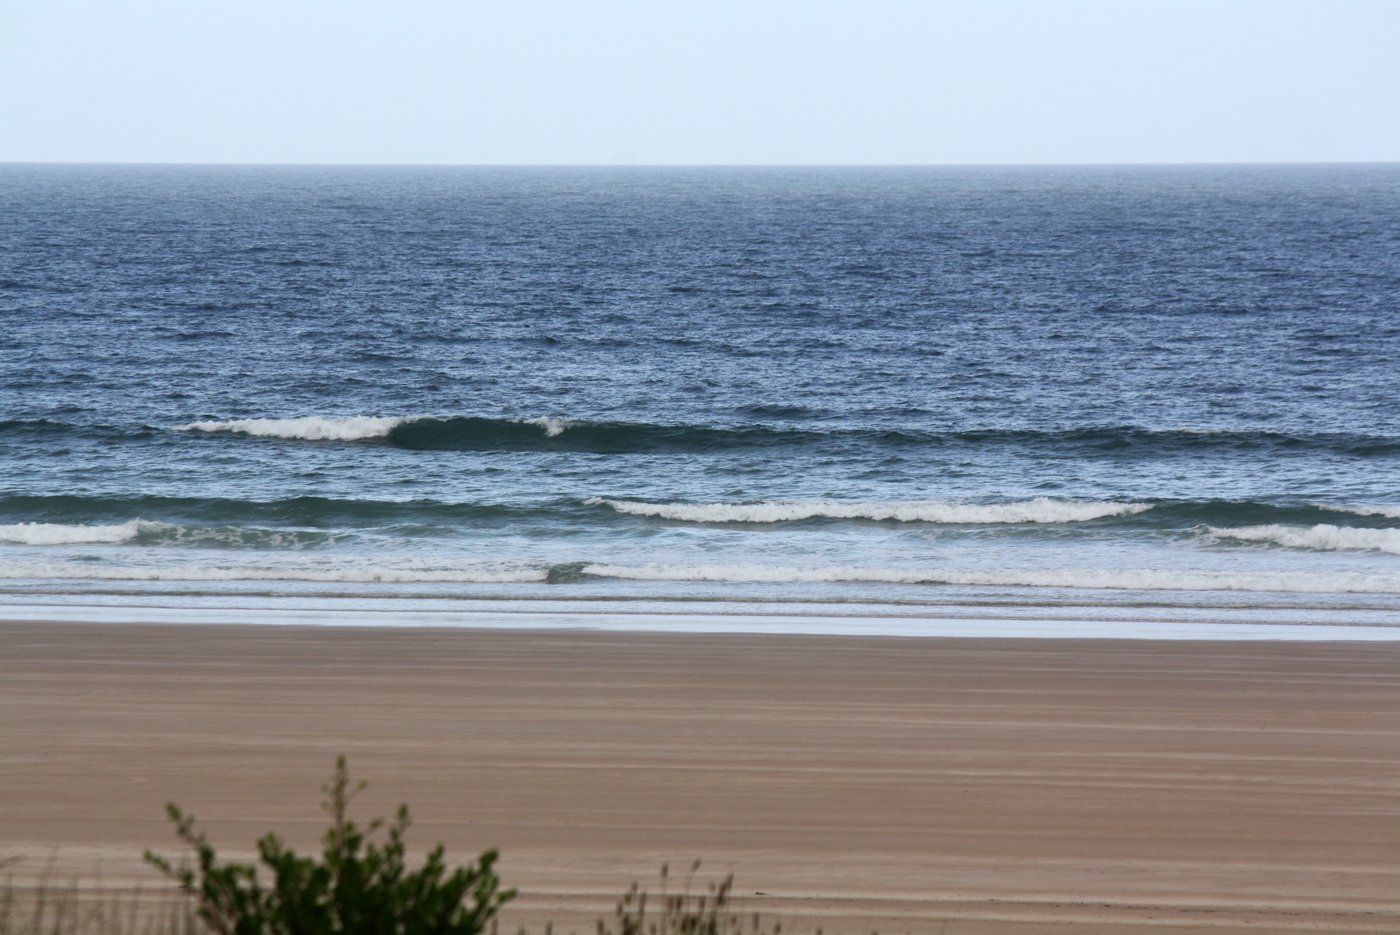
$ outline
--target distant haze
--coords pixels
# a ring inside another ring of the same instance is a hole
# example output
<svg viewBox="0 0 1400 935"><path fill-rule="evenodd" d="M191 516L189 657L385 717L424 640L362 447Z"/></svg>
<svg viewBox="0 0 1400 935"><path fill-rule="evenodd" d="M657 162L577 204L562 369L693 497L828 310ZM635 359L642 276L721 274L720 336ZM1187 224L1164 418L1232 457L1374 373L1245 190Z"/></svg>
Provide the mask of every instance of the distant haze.
<svg viewBox="0 0 1400 935"><path fill-rule="evenodd" d="M1382 2L1130 2L792 2L788 0L637 2L258 0L206 3L171 0L8 0L0 6L0 161L537 164L869 164L1400 161L1400 2Z"/></svg>

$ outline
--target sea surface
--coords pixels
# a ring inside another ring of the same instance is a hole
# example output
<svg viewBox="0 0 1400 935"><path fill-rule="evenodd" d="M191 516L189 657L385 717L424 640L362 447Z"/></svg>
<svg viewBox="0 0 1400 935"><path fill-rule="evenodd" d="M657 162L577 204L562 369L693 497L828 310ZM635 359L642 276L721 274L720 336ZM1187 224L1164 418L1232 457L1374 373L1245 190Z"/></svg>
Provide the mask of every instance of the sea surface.
<svg viewBox="0 0 1400 935"><path fill-rule="evenodd" d="M0 165L0 601L21 604L447 609L510 601L649 601L656 606L843 613L1146 616L1400 623L1400 165L1014 168L529 168L53 166Z"/></svg>

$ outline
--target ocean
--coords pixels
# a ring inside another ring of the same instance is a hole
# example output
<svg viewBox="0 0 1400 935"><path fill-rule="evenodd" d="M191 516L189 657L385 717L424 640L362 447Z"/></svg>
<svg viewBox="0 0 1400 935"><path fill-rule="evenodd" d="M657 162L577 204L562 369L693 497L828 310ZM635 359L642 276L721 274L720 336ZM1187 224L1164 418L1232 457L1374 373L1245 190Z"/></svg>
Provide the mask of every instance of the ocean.
<svg viewBox="0 0 1400 935"><path fill-rule="evenodd" d="M1114 619L1125 634L1144 619L1400 625L1400 165L975 168L549 168L112 166L0 165L0 601L22 616L34 607L216 609L273 619L287 610L423 614L517 608L816 617L1003 619Z"/></svg>

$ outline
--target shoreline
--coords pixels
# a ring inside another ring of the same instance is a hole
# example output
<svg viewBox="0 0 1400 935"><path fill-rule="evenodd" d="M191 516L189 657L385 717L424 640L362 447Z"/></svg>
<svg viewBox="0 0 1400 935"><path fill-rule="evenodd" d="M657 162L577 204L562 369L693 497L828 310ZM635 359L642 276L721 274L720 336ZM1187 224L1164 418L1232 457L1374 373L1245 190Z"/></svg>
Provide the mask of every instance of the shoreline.
<svg viewBox="0 0 1400 935"><path fill-rule="evenodd" d="M142 603L79 603L76 597L61 602L0 604L0 624L33 622L225 626L238 625L477 630L568 631L882 638L1223 640L1400 642L1400 620L1393 610L1341 611L1312 608L1227 607L1171 607L1137 608L1119 605L1023 606L907 605L819 602L707 601L653 600L602 597L544 600L537 598L464 599L456 601L329 600L283 597L241 601L222 595L196 604L187 597L161 601L158 595Z"/></svg>
<svg viewBox="0 0 1400 935"><path fill-rule="evenodd" d="M225 856L246 856L257 836L275 829L299 849L313 848L324 823L317 792L339 752L370 786L353 810L361 820L409 803L416 822L407 839L417 853L441 839L454 861L500 846L503 878L525 894L502 923L587 932L634 880L652 888L663 860L675 871L702 857L704 882L734 871L743 913L781 914L788 932L990 932L1393 930L1400 917L1394 886L1400 836L1400 644L1333 641L951 638L334 626L0 622L0 854L23 854L35 868L55 855L57 878L89 877L97 861L108 884L154 880L139 864L142 848L179 853L161 808L171 799L195 814Z"/></svg>

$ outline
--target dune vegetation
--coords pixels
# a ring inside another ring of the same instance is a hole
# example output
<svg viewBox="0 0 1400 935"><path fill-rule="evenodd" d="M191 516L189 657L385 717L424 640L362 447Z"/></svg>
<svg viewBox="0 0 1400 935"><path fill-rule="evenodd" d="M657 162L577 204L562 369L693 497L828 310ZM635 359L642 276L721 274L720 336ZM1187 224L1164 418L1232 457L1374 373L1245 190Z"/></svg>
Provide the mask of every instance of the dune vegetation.
<svg viewBox="0 0 1400 935"><path fill-rule="evenodd" d="M495 868L498 852L489 849L467 864L449 867L441 843L429 851L417 869L407 863L405 835L412 822L407 805L401 805L392 822L377 818L362 826L348 817L351 800L367 783L353 783L343 755L322 791L331 820L319 855L300 855L273 832L257 841L258 864L224 861L191 816L173 802L166 806L178 840L190 851L181 861L147 850L144 859L175 884L174 889L111 891L74 882L55 886L50 870L26 887L7 876L0 885L0 935L467 935L498 934L498 913L518 892L504 886ZM597 921L597 935L781 935L781 922L764 931L757 914L741 917L731 905L732 876L692 894L690 881L701 862L695 861L680 893L669 892L669 868L662 865L660 895L649 904L649 893L635 884L619 899L612 919ZM0 861L0 871L11 870L14 862Z"/></svg>

